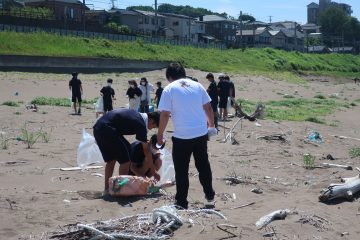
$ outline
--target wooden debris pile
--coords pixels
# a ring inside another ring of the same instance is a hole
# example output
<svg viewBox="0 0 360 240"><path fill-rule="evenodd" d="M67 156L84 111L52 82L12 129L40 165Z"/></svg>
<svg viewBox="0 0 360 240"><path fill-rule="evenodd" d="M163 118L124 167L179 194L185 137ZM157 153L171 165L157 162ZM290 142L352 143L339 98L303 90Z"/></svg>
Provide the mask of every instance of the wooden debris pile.
<svg viewBox="0 0 360 240"><path fill-rule="evenodd" d="M161 240L170 238L175 230L181 227L183 224L188 223L193 226L195 221L191 218L203 217L207 217L208 214L216 215L223 219L227 220L225 216L218 212L210 209L192 210L178 210L173 206L162 206L162 207L155 209L150 213L134 215L116 219L88 224L67 225L61 232L52 233L50 239L60 239L64 240L77 239L81 240L96 239L112 239L151 240Z"/></svg>

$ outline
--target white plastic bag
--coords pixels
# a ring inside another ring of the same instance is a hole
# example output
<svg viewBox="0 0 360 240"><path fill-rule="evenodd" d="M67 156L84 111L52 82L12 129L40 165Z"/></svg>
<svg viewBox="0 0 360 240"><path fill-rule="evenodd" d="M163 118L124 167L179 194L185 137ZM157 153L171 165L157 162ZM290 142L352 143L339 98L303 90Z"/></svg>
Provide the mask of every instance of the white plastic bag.
<svg viewBox="0 0 360 240"><path fill-rule="evenodd" d="M227 104L227 111L229 114L232 108L231 105L231 99L232 101L231 97L228 97Z"/></svg>
<svg viewBox="0 0 360 240"><path fill-rule="evenodd" d="M103 163L104 161L101 153L99 149L94 137L83 129L82 134L82 139L79 145L77 152L77 163L79 167L84 168L89 165L91 164L98 163Z"/></svg>
<svg viewBox="0 0 360 240"><path fill-rule="evenodd" d="M175 181L175 172L173 162L172 155L168 150L164 149L160 150L162 162L162 165L160 169L159 170L160 180L156 185L160 186L166 183Z"/></svg>
<svg viewBox="0 0 360 240"><path fill-rule="evenodd" d="M102 113L104 112L104 108L103 97L99 97L96 103L95 104L95 111L98 113Z"/></svg>

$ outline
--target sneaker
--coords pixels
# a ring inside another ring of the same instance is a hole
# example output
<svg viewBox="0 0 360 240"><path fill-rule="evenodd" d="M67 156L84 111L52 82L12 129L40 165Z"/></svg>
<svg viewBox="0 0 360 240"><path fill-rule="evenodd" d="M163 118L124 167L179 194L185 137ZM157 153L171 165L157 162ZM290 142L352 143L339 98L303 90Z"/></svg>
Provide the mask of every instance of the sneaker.
<svg viewBox="0 0 360 240"><path fill-rule="evenodd" d="M207 209L214 209L215 207L215 200L213 199L209 200L206 200L204 204L204 208Z"/></svg>
<svg viewBox="0 0 360 240"><path fill-rule="evenodd" d="M81 115L81 109L78 110L78 115Z"/></svg>

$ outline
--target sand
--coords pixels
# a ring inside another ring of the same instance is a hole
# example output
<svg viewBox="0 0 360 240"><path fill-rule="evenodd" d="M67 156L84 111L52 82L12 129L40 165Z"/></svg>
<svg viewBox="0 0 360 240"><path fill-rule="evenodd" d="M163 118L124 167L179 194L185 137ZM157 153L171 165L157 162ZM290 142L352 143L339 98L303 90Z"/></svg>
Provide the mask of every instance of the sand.
<svg viewBox="0 0 360 240"><path fill-rule="evenodd" d="M229 236L215 227L217 223L224 223L236 226L235 234L242 239L265 239L261 236L267 232L275 231L277 239L360 239L360 207L359 198L353 201L337 201L327 205L318 201L319 192L331 183L338 182L340 177L353 177L359 172L333 168L309 170L297 165L303 165L303 154L310 153L316 157L316 166L331 160L321 159L329 153L337 159L330 163L347 164L360 167L360 159L349 157L349 148L360 146L360 141L334 138L330 135L342 135L356 138L360 138L360 106L347 109L343 108L326 117L327 124L318 124L307 122L277 122L270 120L258 120L259 126L245 120L236 127L236 139L239 145L218 142L225 136L222 130L217 138L209 142L209 153L213 174L213 183L216 194L216 207L229 219L226 223L212 218L200 220L204 227L198 224L191 228L185 226L175 232L172 239L219 239ZM172 203L167 198L161 197L118 199L105 200L100 197L103 189L103 177L91 175L93 173L103 173L103 169L66 172L49 168L76 166L76 151L81 138L81 132L83 128L91 133L95 118L94 110L84 108L82 116L71 116L72 109L65 107L40 106L37 113L25 109L25 104L37 96L69 97L68 83L69 75L57 74L23 73L0 73L0 103L10 100L23 102L20 107L0 106L0 130L12 139L7 150L0 150L0 239L46 239L49 235L45 233L61 230L61 226L80 222L87 223L135 214L149 212L156 207ZM283 98L279 93L293 95L297 92L298 97L311 98L317 94L328 95L338 93L340 100L354 100L360 98L360 86L356 85L349 79L339 79L307 77L308 84L304 86L254 76L234 75L231 77L237 88L237 96L255 101L278 100ZM97 97L102 86L108 77L113 77L117 99L115 107L124 107L127 102L125 95L127 87L127 80L146 76L152 84L161 80L165 85L164 71L154 71L141 74L114 74L78 75L83 82L85 98ZM20 130L26 122L28 130L37 130L52 131L50 141L46 143L40 139L30 150L23 142L15 140L20 134ZM190 180L189 199L192 208L201 207L204 200L202 189L197 177L197 173L192 160L189 175ZM255 224L259 218L273 211L285 208L298 212L288 216L285 220L272 222L267 229L257 230ZM311 129L322 133L325 142L318 146L304 143L304 138ZM224 181L217 179L232 174L251 180L254 184L227 185ZM329 221L321 227L299 222L300 217L316 215ZM288 142L257 140L258 135L286 133ZM197 77L207 88L206 73L189 69L188 75ZM263 189L263 194L256 194L250 191L255 187ZM255 201L253 205L237 209L231 208ZM166 190L171 194L175 194L175 187L171 187ZM230 128L236 119L225 124ZM166 148L171 149L171 144L169 140ZM167 133L168 140L172 133Z"/></svg>

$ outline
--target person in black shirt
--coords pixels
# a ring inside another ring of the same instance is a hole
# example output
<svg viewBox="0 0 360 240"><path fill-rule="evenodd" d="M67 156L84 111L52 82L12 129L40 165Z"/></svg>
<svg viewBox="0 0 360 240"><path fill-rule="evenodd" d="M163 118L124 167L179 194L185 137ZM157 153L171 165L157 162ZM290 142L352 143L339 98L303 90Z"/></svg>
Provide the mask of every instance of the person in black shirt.
<svg viewBox="0 0 360 240"><path fill-rule="evenodd" d="M225 77L225 80L229 82L230 86L230 92L231 102L231 106L235 105L234 104L235 98L235 86L233 82L231 81L229 76L227 74Z"/></svg>
<svg viewBox="0 0 360 240"><path fill-rule="evenodd" d="M208 73L206 77L210 84L207 90L208 93L211 99L211 104L214 114L214 120L215 128L219 129L218 128L218 91L216 81L214 80L214 76L212 73Z"/></svg>
<svg viewBox="0 0 360 240"><path fill-rule="evenodd" d="M101 96L102 94L103 99L104 109L104 113L106 113L113 110L113 100L116 100L114 96L115 96L115 92L113 88L111 86L113 82L113 80L112 79L108 79L107 82L107 86L103 87L100 91Z"/></svg>
<svg viewBox="0 0 360 240"><path fill-rule="evenodd" d="M136 81L134 80L130 80L129 82L128 80L129 86L129 87L126 93L129 99L129 109L134 109L132 110L138 111L140 106L140 98L142 94L142 92L138 86Z"/></svg>
<svg viewBox="0 0 360 240"><path fill-rule="evenodd" d="M119 171L119 175L126 175L129 173L131 157L130 156L130 143L125 139L124 135L135 135L136 139L141 142L145 156L144 166L151 170L149 170L149 176L154 176L158 181L160 177L155 169L147 140L147 130L149 129L158 128L159 124L160 116L159 112L145 113L139 113L136 111L128 109L116 109L109 112L98 119L93 128L93 131L96 142L102 154L103 158L106 163L105 170L105 188L104 194L108 194L109 184L108 182L113 173L116 161L120 163Z"/></svg>
<svg viewBox="0 0 360 240"><path fill-rule="evenodd" d="M81 114L81 106L83 90L82 87L82 82L77 78L78 74L77 72L73 72L72 74L72 78L69 82L69 88L72 93L72 100L74 108L75 114ZM78 111L77 110L77 101L79 106Z"/></svg>
<svg viewBox="0 0 360 240"><path fill-rule="evenodd" d="M220 119L226 120L227 114L227 104L228 98L230 95L230 89L231 87L229 82L224 79L225 77L224 73L219 75L219 79L218 88L219 96L220 102L219 100L220 115Z"/></svg>
<svg viewBox="0 0 360 240"><path fill-rule="evenodd" d="M163 88L161 86L161 82L157 82L156 84L158 88L157 89L155 93L155 98L157 108L158 107L160 100L163 90Z"/></svg>

